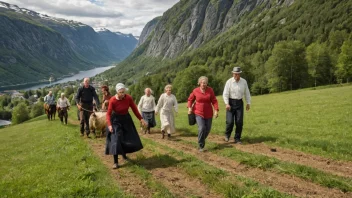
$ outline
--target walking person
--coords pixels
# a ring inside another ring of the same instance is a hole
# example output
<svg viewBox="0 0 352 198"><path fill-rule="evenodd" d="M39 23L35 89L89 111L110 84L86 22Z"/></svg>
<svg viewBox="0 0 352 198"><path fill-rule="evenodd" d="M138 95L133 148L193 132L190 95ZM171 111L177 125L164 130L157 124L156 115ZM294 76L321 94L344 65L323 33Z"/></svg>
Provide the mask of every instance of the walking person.
<svg viewBox="0 0 352 198"><path fill-rule="evenodd" d="M190 95L188 99L188 105L187 103L188 110L188 114L194 113L196 116L196 120L198 127L198 139L199 151L202 152L204 151L205 141L211 129L213 116L217 119L219 108L217 99L212 88L208 86L208 78L202 75L198 80L199 87L195 88ZM214 112L213 110L214 107Z"/></svg>
<svg viewBox="0 0 352 198"><path fill-rule="evenodd" d="M243 105L243 96L246 101L246 110L248 111L250 110L251 98L249 89L246 80L240 77L240 75L242 72L240 67L234 67L232 72L233 74L233 78L231 78L226 82L223 93L223 99L226 106L226 124L225 141L228 142L232 132L235 123L236 126L235 135L234 137L235 143L242 144L241 139L242 130L243 126L243 112L244 114Z"/></svg>
<svg viewBox="0 0 352 198"><path fill-rule="evenodd" d="M102 110L105 111L107 110L109 101L112 96L111 95L109 91L109 87L105 85L101 87L102 95L103 93L102 104Z"/></svg>
<svg viewBox="0 0 352 198"><path fill-rule="evenodd" d="M99 99L97 95L94 87L89 84L90 79L88 78L84 78L83 85L84 86L79 87L75 98L77 106L80 111L80 130L81 136L84 136L84 130L86 133L87 137L89 137L90 130L89 129L89 118L90 116L93 112L93 99L94 99L97 106L99 106Z"/></svg>
<svg viewBox="0 0 352 198"><path fill-rule="evenodd" d="M156 116L160 110L161 129L162 137L163 138L164 138L166 131L169 138L170 137L172 136L170 135L176 131L175 127L174 114L174 110L177 114L178 110L178 105L176 97L171 93L172 91L172 85L166 85L164 89L165 93L161 94L160 99L159 97L158 103L155 110L155 114Z"/></svg>
<svg viewBox="0 0 352 198"><path fill-rule="evenodd" d="M64 93L61 93L61 97L58 99L57 103L58 115L62 124L66 124L67 125L68 112L70 105L70 104L67 98L66 98Z"/></svg>
<svg viewBox="0 0 352 198"><path fill-rule="evenodd" d="M106 117L108 126L107 129L106 147L105 154L108 155L113 155L114 163L113 168L115 169L119 168L118 161L118 155L122 155L125 160L128 160L126 153L132 153L141 150L143 147L137 131L133 122L132 118L128 112L129 108L131 108L135 116L139 119L142 126L146 126L146 123L138 111L137 107L133 100L131 96L125 93L127 89L124 84L118 83L116 86L116 95L110 99L107 113Z"/></svg>
<svg viewBox="0 0 352 198"><path fill-rule="evenodd" d="M153 91L149 88L146 88L144 92L145 92L145 95L141 97L141 98L138 104L138 109L140 113L141 113L143 118L147 123L147 127L144 131L144 134L148 133L149 134L150 134L150 130L151 128L156 126L155 115L155 106L156 108L155 99L153 95L151 95Z"/></svg>
<svg viewBox="0 0 352 198"><path fill-rule="evenodd" d="M56 104L54 94L53 96L52 91L49 91L47 95L44 98L44 109L45 109L47 114L48 120L52 120L52 116L53 114L55 119L56 108Z"/></svg>

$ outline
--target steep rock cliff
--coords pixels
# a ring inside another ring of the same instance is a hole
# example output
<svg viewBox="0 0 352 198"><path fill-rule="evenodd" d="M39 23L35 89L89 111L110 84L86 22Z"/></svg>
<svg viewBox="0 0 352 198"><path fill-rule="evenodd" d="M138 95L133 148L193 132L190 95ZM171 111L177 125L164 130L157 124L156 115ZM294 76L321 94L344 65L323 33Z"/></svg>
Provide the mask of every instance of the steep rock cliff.
<svg viewBox="0 0 352 198"><path fill-rule="evenodd" d="M146 24L142 31L140 36L139 39L137 47L141 45L146 41L149 36L153 31L155 28L161 17L157 17L155 18Z"/></svg>
<svg viewBox="0 0 352 198"><path fill-rule="evenodd" d="M262 0L242 0L238 1L228 0L182 0L162 15L154 30L150 44L147 48L145 54L148 56L168 58L174 58L182 54L185 50L197 48L213 38L220 33L226 31L230 28L233 28L235 24L240 22L242 16L251 12L254 8L259 7L263 10L267 9L273 6L290 6L295 0L280 0L276 1ZM148 30L149 25L145 26Z"/></svg>

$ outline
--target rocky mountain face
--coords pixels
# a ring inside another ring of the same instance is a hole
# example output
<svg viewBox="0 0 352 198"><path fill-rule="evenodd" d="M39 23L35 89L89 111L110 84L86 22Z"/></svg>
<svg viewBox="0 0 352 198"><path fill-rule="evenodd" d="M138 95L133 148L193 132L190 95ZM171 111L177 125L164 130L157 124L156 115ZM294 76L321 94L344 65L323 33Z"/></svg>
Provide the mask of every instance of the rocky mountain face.
<svg viewBox="0 0 352 198"><path fill-rule="evenodd" d="M109 51L113 53L113 56L118 58L121 60L127 57L136 46L138 41L132 34L124 34L120 32L112 32L107 29L103 28L98 28L100 29L95 29L95 30L98 34L100 38L105 44L108 47Z"/></svg>
<svg viewBox="0 0 352 198"><path fill-rule="evenodd" d="M151 22L146 25L144 34L142 33L141 38L154 30L150 44L146 50L146 55L156 57L172 58L176 57L186 50L197 48L211 39L220 33L226 31L230 28L234 28L235 24L240 22L242 16L251 12L255 7L260 7L264 10L274 6L290 6L295 0L279 0L275 1L265 0L241 0L237 1L229 0L181 0L180 2L163 14L163 15L156 24ZM140 39L140 43L144 42L146 38Z"/></svg>
<svg viewBox="0 0 352 198"><path fill-rule="evenodd" d="M142 31L140 36L139 39L137 47L138 46L139 46L144 43L149 36L153 31L155 28L161 17L157 17L155 18L146 24Z"/></svg>
<svg viewBox="0 0 352 198"><path fill-rule="evenodd" d="M41 14L30 10L6 3L0 1L0 86L6 86L47 80L51 74L56 78L75 73L81 70L85 70L118 62L130 54L138 42L132 35L124 35L120 33L108 33L96 32L92 27L75 21L56 18Z"/></svg>

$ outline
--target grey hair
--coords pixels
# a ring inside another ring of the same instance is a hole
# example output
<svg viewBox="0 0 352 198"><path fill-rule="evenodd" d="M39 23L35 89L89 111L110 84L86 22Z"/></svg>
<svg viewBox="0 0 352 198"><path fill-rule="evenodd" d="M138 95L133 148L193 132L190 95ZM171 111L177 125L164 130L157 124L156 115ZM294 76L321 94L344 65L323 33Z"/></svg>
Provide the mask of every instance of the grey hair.
<svg viewBox="0 0 352 198"><path fill-rule="evenodd" d="M147 87L148 88L145 88L144 92L145 92L149 89L151 93L152 94L153 94L153 90L151 88Z"/></svg>
<svg viewBox="0 0 352 198"><path fill-rule="evenodd" d="M169 84L165 86L164 90L166 91L167 87L168 88L172 89L172 85Z"/></svg>
<svg viewBox="0 0 352 198"><path fill-rule="evenodd" d="M200 77L199 77L198 81L198 85L200 85L200 82L203 80L205 80L208 85L208 78L206 76L202 76Z"/></svg>

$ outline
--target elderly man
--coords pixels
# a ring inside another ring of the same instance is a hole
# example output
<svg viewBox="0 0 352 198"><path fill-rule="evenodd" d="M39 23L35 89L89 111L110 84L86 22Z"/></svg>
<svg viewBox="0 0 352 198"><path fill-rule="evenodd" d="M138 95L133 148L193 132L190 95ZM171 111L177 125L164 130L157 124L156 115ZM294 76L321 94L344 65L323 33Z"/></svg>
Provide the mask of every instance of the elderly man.
<svg viewBox="0 0 352 198"><path fill-rule="evenodd" d="M52 91L49 91L48 96L47 94L44 98L44 108L51 112L55 112L56 106L55 98L53 94L52 95ZM52 119L52 114L50 114L50 116L48 112L48 120Z"/></svg>
<svg viewBox="0 0 352 198"><path fill-rule="evenodd" d="M234 141L237 144L241 144L241 137L243 125L243 114L244 112L243 107L243 103L242 99L244 96L247 104L245 109L249 112L250 106L251 98L246 79L239 77L242 72L240 67L234 67L232 72L233 74L233 78L231 78L226 82L223 93L223 99L225 103L226 107L226 124L225 141L228 142L232 132L235 123L236 127Z"/></svg>
<svg viewBox="0 0 352 198"><path fill-rule="evenodd" d="M89 84L89 78L84 78L83 85L84 86L79 87L75 99L77 106L80 111L80 130L81 136L84 136L84 131L86 131L87 138L88 137L89 137L90 130L89 129L89 118L90 116L93 112L93 99L94 99L97 106L99 106L100 103L94 87Z"/></svg>

